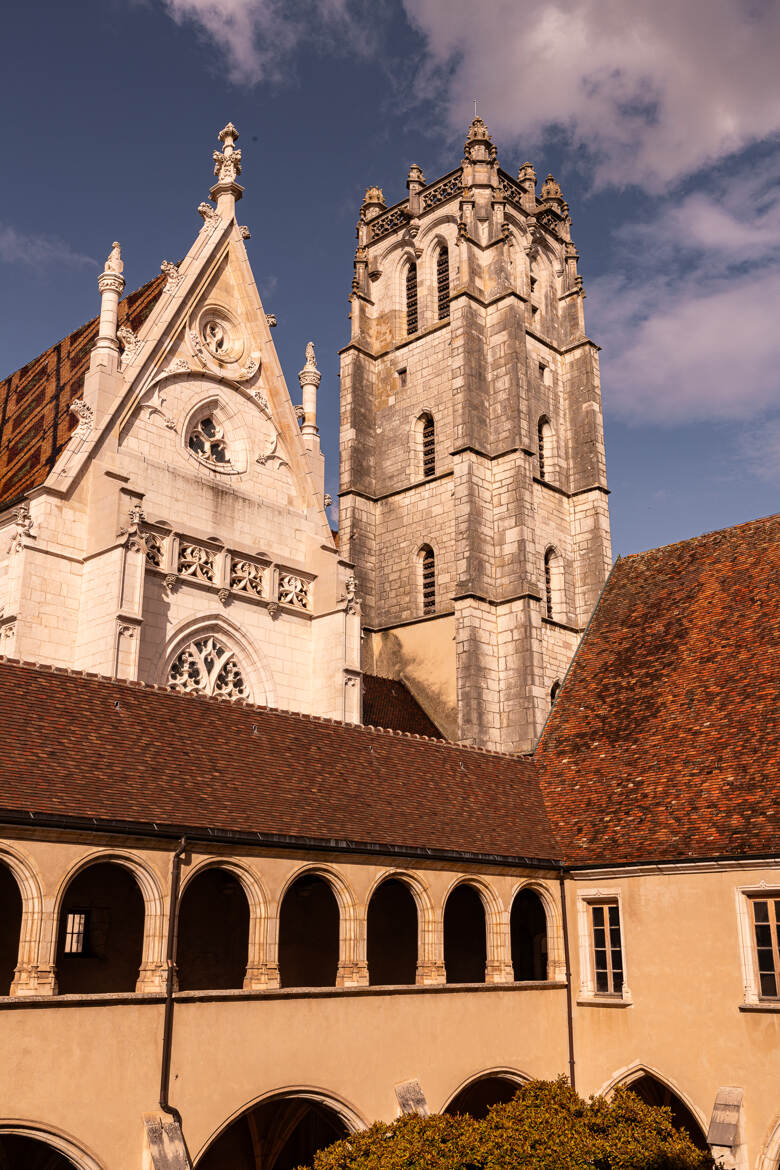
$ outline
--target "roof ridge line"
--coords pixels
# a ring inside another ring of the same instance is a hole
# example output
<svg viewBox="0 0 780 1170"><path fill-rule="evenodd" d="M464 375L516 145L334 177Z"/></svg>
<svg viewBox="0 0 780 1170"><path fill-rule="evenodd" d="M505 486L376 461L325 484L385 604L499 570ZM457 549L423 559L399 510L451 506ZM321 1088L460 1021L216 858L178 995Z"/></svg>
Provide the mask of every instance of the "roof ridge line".
<svg viewBox="0 0 780 1170"><path fill-rule="evenodd" d="M263 711L273 715L290 716L305 722L322 723L380 736L400 736L418 740L455 751L495 757L506 760L534 760L526 753L502 752L487 748L464 744L411 732L365 724L255 703L244 700L230 703L229 706L240 709ZM0 654L0 663L38 672L109 683L119 687L151 690L165 695L200 700L224 707L224 700L198 692L175 691L163 684L117 678L97 672L22 659Z"/></svg>

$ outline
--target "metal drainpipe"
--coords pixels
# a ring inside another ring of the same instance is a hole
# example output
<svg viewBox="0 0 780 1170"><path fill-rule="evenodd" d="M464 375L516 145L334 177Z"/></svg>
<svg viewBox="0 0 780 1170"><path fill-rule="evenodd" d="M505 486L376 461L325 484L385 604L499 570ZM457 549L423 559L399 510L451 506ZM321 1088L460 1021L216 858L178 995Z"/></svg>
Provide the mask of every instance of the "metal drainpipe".
<svg viewBox="0 0 780 1170"><path fill-rule="evenodd" d="M561 871L559 879L562 915L562 922L566 971L567 1023L568 1029L569 1079L572 1088L576 1088L575 1077L575 1069L573 1019L570 955L564 875Z"/></svg>
<svg viewBox="0 0 780 1170"><path fill-rule="evenodd" d="M180 1121L179 1112L169 1105L169 1090L174 1004L174 977L176 920L181 861L187 842L186 837L182 837L178 847L173 855L171 877L166 962L166 982L159 1104L161 1110L173 1116Z"/></svg>

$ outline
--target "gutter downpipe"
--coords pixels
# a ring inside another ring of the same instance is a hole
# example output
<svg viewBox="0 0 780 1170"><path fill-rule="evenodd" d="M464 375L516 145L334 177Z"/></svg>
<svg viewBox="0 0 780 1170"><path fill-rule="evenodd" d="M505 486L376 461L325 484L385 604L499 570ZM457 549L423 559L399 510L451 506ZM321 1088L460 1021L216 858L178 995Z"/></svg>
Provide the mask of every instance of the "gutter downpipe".
<svg viewBox="0 0 780 1170"><path fill-rule="evenodd" d="M559 872L559 877L564 947L564 955L566 967L566 983L569 1071L569 1078L572 1089L576 1089L575 1076L575 1067L573 1021L570 954L565 885L563 872Z"/></svg>
<svg viewBox="0 0 780 1170"><path fill-rule="evenodd" d="M169 1104L169 1089L173 1026L174 998L175 937L181 860L187 845L187 837L182 837L178 846L173 855L171 876L166 961L165 1011L164 1012L159 1107L164 1112L172 1116L180 1123L180 1114Z"/></svg>

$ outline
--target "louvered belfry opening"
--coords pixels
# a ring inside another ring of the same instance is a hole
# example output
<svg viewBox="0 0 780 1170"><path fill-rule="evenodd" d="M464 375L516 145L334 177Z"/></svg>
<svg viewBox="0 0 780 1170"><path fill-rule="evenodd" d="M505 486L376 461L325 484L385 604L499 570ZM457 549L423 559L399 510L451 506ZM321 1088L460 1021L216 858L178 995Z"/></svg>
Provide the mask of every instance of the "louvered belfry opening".
<svg viewBox="0 0 780 1170"><path fill-rule="evenodd" d="M437 261L437 291L438 319L443 320L448 318L450 314L449 261L448 250L447 246L442 246L438 252Z"/></svg>
<svg viewBox="0 0 780 1170"><path fill-rule="evenodd" d="M407 271L406 280L406 301L407 323L407 334L411 335L417 332L418 328L418 301L417 278L417 267L416 263L411 263Z"/></svg>
<svg viewBox="0 0 780 1170"><path fill-rule="evenodd" d="M430 546L424 546L421 551L422 571L422 588L423 614L434 613L436 604L435 587L435 555Z"/></svg>
<svg viewBox="0 0 780 1170"><path fill-rule="evenodd" d="M546 469L545 462L546 448L549 443L550 424L546 417L542 416L539 420L538 425L538 449L539 471L539 478L543 480L546 478Z"/></svg>
<svg viewBox="0 0 780 1170"><path fill-rule="evenodd" d="M435 457L435 431L433 418L428 414L422 416L422 454L423 474L424 478L429 478L434 476L436 472Z"/></svg>
<svg viewBox="0 0 780 1170"><path fill-rule="evenodd" d="M554 550L548 549L545 555L544 565L545 569L546 612L548 618L553 618L553 600L552 577L552 561L555 555Z"/></svg>

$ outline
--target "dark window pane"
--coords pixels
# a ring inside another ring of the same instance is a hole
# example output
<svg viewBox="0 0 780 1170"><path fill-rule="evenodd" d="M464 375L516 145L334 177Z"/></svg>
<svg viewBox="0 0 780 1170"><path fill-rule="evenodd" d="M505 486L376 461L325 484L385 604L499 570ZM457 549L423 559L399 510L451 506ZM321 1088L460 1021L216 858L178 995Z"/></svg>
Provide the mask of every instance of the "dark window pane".
<svg viewBox="0 0 780 1170"><path fill-rule="evenodd" d="M606 972L598 971L596 973L596 990L599 992L609 992L608 978Z"/></svg>
<svg viewBox="0 0 780 1170"><path fill-rule="evenodd" d="M769 921L768 910L768 903L764 901L754 901L753 904L754 912L754 916L756 923L760 922L765 923Z"/></svg>
<svg viewBox="0 0 780 1170"><path fill-rule="evenodd" d="M757 948L769 948L771 952L772 940L772 935L770 925L756 924L755 929Z"/></svg>
<svg viewBox="0 0 780 1170"><path fill-rule="evenodd" d="M603 927L604 923L604 908L601 906L595 906L592 908L593 920L594 926L598 926Z"/></svg>
<svg viewBox="0 0 780 1170"><path fill-rule="evenodd" d="M777 986L774 974L762 974L760 976L761 995L765 997L777 998Z"/></svg>

